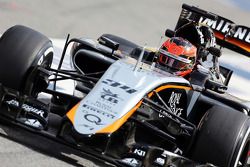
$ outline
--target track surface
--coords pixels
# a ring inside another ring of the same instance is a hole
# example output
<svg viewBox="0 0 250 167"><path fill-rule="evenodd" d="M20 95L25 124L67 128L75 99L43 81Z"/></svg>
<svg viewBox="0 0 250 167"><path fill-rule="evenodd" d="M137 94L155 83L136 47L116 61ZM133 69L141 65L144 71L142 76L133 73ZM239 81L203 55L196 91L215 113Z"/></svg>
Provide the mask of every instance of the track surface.
<svg viewBox="0 0 250 167"><path fill-rule="evenodd" d="M125 0L127 1L119 0L80 0L68 1L56 0L52 1L48 0L38 0L34 1L30 0L23 1L19 0L10 1L6 0L0 0L0 35L8 28L16 24L22 24L33 28L52 38L65 38L68 32L73 37L87 37L96 38L104 33L111 33L122 36L142 45L146 43L153 46L159 46L160 38L163 35L166 28L174 28L183 2L188 4L197 5L203 8L231 19L240 24L250 26L249 19L249 12L234 6L231 0L223 1L212 1L172 0ZM80 154L69 148L42 137L30 133L1 123L0 126L0 166L8 167L17 166L21 167L46 166L52 167L81 166L92 167L105 165L88 156Z"/></svg>

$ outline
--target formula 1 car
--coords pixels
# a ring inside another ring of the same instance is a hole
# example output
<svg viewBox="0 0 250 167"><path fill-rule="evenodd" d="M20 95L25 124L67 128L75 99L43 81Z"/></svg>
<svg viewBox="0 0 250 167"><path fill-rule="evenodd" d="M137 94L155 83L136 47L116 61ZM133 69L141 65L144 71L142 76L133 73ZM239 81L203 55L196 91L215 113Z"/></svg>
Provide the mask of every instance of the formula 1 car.
<svg viewBox="0 0 250 167"><path fill-rule="evenodd" d="M104 34L97 41L83 38L77 39L67 39L58 68L52 68L53 48L51 41L41 33L24 26L17 25L7 30L0 39L0 121L6 121L18 126L68 145L78 150L95 156L116 166L141 167L194 166L222 166L233 167L250 165L250 132L249 107L241 100L230 95L225 92L232 73L230 69L220 66L219 70L222 81L218 82L212 79L208 74L197 70L192 73L189 80L176 76L160 67L155 65L154 60L155 56L154 52L115 35ZM201 23L207 23L213 29L218 44L243 54L249 56L249 28L244 26L237 26L227 19L195 7L184 4L176 29L166 31L166 36L181 36L190 35L190 41L194 42L198 47L202 44L193 39L201 39L193 27ZM63 92L57 85L66 80L74 81L74 90L71 94ZM66 51L70 46L71 50L70 54L72 69L68 70L62 68ZM211 49L207 48L213 55L218 57L220 52L215 48ZM183 31L183 27L188 27L188 31Z"/></svg>

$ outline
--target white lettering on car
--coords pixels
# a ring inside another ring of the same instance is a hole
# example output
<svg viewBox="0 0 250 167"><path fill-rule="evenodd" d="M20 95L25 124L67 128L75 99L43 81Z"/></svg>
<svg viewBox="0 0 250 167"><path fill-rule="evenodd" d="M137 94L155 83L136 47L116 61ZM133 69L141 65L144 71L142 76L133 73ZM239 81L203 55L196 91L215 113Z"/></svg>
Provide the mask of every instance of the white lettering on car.
<svg viewBox="0 0 250 167"><path fill-rule="evenodd" d="M124 163L129 165L133 167L137 167L139 165L138 161L134 158L126 158L121 160L123 161L121 162L125 162Z"/></svg>
<svg viewBox="0 0 250 167"><path fill-rule="evenodd" d="M157 158L156 161L156 163L163 166L165 162L166 161L162 158Z"/></svg>
<svg viewBox="0 0 250 167"><path fill-rule="evenodd" d="M37 114L44 118L44 114L45 112L44 111L28 105L27 104L23 104L22 106L23 107L21 108L27 112L32 112ZM20 106L19 105L19 102L15 100L11 99L13 100L6 101L7 104L12 105L16 107Z"/></svg>
<svg viewBox="0 0 250 167"><path fill-rule="evenodd" d="M144 157L146 153L145 151L139 149L135 149L134 152L136 154L142 157Z"/></svg>
<svg viewBox="0 0 250 167"><path fill-rule="evenodd" d="M173 92L172 93L169 99L168 103L170 107L172 113L178 116L180 116L182 113L183 108L182 110L182 108L178 108L177 109L176 104L179 104L180 103L180 99L182 94L181 93L177 93Z"/></svg>
<svg viewBox="0 0 250 167"><path fill-rule="evenodd" d="M230 31L230 27L233 23L229 21L225 20L222 19L224 18L220 18L220 19L216 21L206 18L201 17L199 21L199 23L208 25L210 27L213 29L218 31L224 34L229 32ZM238 39L248 43L250 43L250 29L247 27L241 26L237 26L234 33L232 34L235 39Z"/></svg>

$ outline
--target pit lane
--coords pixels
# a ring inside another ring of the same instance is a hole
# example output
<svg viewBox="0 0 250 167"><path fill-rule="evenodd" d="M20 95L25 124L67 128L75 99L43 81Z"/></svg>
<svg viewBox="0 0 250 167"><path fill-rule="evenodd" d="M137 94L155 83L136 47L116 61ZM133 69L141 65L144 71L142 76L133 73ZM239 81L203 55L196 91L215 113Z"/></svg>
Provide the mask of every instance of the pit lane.
<svg viewBox="0 0 250 167"><path fill-rule="evenodd" d="M240 24L250 26L248 17L249 13L240 9L227 1L201 1L183 0L179 1L153 0L129 0L125 1L109 0L97 0L93 1L87 0L63 1L57 0L53 1L47 0L34 1L30 0L25 1L19 0L10 1L4 0L0 0L0 31L1 35L7 28L16 24L22 24L33 28L52 38L57 38L64 39L69 32L73 38L82 36L96 38L103 33L111 33L122 36L142 45L146 44L149 46L158 46L161 40L159 36L163 35L166 28L174 28L176 22L183 2L194 5L198 5L202 8L209 10L229 18ZM57 143L43 137L32 134L24 130L9 126L1 122L0 125L0 166L10 167L15 166L23 167L42 166L54 167L79 166L93 167L98 166L104 166L103 162L99 162L92 158L78 153L69 148ZM249 86L245 83L249 82L250 78L244 78L244 76L249 76L250 66L248 62L250 60L244 58L244 66L238 63L231 67L238 69L240 73L233 83L240 85L242 89L239 93L245 93L245 89ZM236 56L233 60L226 55L222 57L226 65L234 61L242 58ZM57 57L59 54L64 41L56 41L57 48ZM247 82L238 83L239 79Z"/></svg>

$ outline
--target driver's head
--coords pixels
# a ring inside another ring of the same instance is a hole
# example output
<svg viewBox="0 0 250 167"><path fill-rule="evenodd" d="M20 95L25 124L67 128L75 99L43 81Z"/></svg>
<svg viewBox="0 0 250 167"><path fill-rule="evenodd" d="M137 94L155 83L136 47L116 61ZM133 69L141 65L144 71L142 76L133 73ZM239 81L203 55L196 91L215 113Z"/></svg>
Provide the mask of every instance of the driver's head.
<svg viewBox="0 0 250 167"><path fill-rule="evenodd" d="M163 43L159 50L158 55L158 60L159 64L164 66L168 68L173 71L176 75L184 76L190 73L192 70L195 64L196 60L196 56L197 48L188 41L180 37L172 37Z"/></svg>

